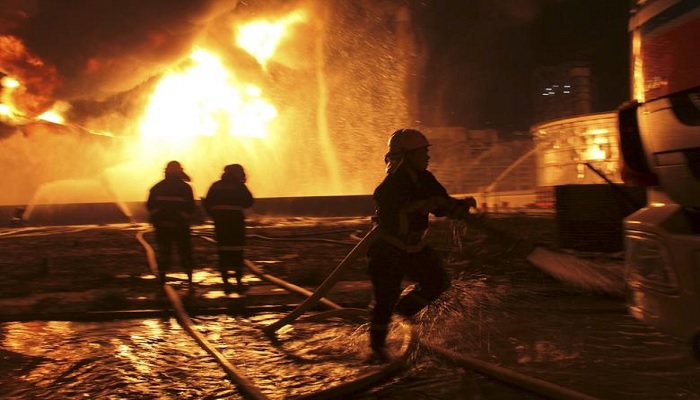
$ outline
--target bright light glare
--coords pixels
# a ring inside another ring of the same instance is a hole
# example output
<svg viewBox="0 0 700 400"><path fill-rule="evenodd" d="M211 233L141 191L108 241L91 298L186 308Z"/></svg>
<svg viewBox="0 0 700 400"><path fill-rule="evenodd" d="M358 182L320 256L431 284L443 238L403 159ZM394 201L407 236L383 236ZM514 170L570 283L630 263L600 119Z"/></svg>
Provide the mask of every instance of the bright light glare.
<svg viewBox="0 0 700 400"><path fill-rule="evenodd" d="M11 117L12 115L12 111L10 107L4 104L0 104L0 115L8 117Z"/></svg>
<svg viewBox="0 0 700 400"><path fill-rule="evenodd" d="M4 76L0 81L0 83L3 87L8 88L16 88L20 86L20 82L8 76Z"/></svg>
<svg viewBox="0 0 700 400"><path fill-rule="evenodd" d="M306 15L300 11L296 11L274 22L263 20L252 22L238 28L236 38L236 44L254 57L261 65L265 65L275 52L281 40L286 35L288 25L302 22L306 20Z"/></svg>
<svg viewBox="0 0 700 400"><path fill-rule="evenodd" d="M606 152L596 145L586 147L586 150L582 156L582 160L605 160L607 155Z"/></svg>
<svg viewBox="0 0 700 400"><path fill-rule="evenodd" d="M225 67L217 56L203 49L196 49L189 58L193 64L183 71L174 71L167 75L160 81L151 97L140 126L141 138L167 138L170 144L187 146L195 136L213 136L221 132L225 134L263 138L267 136L267 125L277 114L276 109L261 97L261 90L255 86L239 84L235 78Z"/></svg>
<svg viewBox="0 0 700 400"><path fill-rule="evenodd" d="M46 121L58 124L62 124L65 121L63 117L54 111L48 111L38 116L37 119Z"/></svg>

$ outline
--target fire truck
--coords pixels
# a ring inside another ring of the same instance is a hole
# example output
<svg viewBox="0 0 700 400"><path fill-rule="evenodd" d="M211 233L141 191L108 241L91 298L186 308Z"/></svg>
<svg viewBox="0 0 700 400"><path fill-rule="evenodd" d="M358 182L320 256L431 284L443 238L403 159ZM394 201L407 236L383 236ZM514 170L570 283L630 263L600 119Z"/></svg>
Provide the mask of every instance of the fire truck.
<svg viewBox="0 0 700 400"><path fill-rule="evenodd" d="M618 111L622 176L625 183L647 186L647 205L624 219L627 308L634 317L664 332L688 340L696 357L700 360L700 0L636 0L632 6L629 27L631 50L631 101L621 106Z"/></svg>

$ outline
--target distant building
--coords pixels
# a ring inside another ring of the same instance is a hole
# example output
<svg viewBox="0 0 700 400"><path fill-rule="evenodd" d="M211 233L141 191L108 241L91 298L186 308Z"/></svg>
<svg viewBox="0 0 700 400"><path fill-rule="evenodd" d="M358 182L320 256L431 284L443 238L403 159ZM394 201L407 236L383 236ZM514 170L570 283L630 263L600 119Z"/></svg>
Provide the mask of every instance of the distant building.
<svg viewBox="0 0 700 400"><path fill-rule="evenodd" d="M534 90L533 96L534 110L533 121L540 122L591 113L593 109L593 87L591 69L588 63L578 62L572 62L554 66L542 67L536 69L533 76Z"/></svg>
<svg viewBox="0 0 700 400"><path fill-rule="evenodd" d="M534 191L536 183L535 161L533 156L534 143L530 138L501 142L497 131L492 129L476 130L467 130L462 127L431 127L423 129L433 146L430 151L430 169L446 187L450 193L477 194L499 191Z"/></svg>
<svg viewBox="0 0 700 400"><path fill-rule="evenodd" d="M531 129L537 148L537 204L550 205L554 202L553 191L554 186L577 184L604 184L605 180L586 164L588 164L612 182L622 182L619 167L619 144L616 112L605 112L565 118L534 125Z"/></svg>

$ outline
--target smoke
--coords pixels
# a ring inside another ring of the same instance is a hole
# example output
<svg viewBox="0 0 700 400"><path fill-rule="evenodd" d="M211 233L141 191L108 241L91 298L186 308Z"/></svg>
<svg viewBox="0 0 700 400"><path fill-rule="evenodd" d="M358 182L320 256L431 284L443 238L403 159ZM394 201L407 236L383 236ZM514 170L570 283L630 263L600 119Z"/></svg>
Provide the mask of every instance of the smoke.
<svg viewBox="0 0 700 400"><path fill-rule="evenodd" d="M0 197L0 204L25 204L43 184L61 180L97 179L104 183L106 167L122 161L122 140L93 134L97 131L108 131L118 134L130 134L129 127L137 121L146 98L163 73L189 56L195 44L201 43L214 28L219 33L227 34L237 0L1 0L0 5L0 81L0 154L6 174L2 177L3 186L11 189ZM49 110L59 111L65 119L65 124L53 124L37 121L37 117ZM6 85L9 78L19 83L16 87Z"/></svg>
<svg viewBox="0 0 700 400"><path fill-rule="evenodd" d="M114 110L113 105L129 108L126 98L137 99L141 88L146 87L167 68L184 59L192 49L193 45L201 40L213 26L226 21L238 2L234 0L122 0L118 1L100 0L4 0L0 9L0 72L19 80L24 91L14 105L22 114L30 118L44 111L56 101L80 104L74 118L82 114L99 113L107 109Z"/></svg>
<svg viewBox="0 0 700 400"><path fill-rule="evenodd" d="M26 204L47 186L63 192L57 180L74 184L81 179L105 183L119 200L142 200L149 186L161 175L165 161L176 159L187 166L196 193L204 194L209 184L220 175L221 167L236 161L250 171L250 185L257 197L367 193L382 178L386 134L411 123L405 108L408 53L397 43L395 17L400 0L329 2L325 0L252 0L238 3L230 0L23 0L0 4L0 126L0 167L17 172L2 178L3 185L18 189L0 196L0 203ZM202 70L196 49L216 57L226 71L226 86L218 75L205 68L204 78L211 78L231 95L245 90L247 98L257 99L251 88L259 90L264 101L274 105L276 114L264 138L233 134L235 130L251 129L247 119L222 107L244 108L229 96L218 97L208 79L191 79L192 86L170 85L169 79ZM272 56L261 63L238 46L238 28L256 26L258 22L277 24L299 11L301 20L288 25ZM144 129L154 103L160 106L156 123ZM48 109L55 112L53 124L36 121ZM201 112L197 106L210 100L221 105ZM239 87L228 91L228 83ZM216 121L200 130L201 124ZM67 105L59 111L56 104Z"/></svg>

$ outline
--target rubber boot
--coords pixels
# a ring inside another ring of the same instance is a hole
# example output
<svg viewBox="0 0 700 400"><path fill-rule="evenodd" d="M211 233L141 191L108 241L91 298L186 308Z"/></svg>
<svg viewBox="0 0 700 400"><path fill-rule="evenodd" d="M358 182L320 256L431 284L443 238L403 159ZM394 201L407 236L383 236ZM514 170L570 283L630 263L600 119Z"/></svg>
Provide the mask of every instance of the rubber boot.
<svg viewBox="0 0 700 400"><path fill-rule="evenodd" d="M229 280L228 270L226 269L221 269L221 275L225 294L230 294L233 290L232 291L232 286L229 281L228 278Z"/></svg>
<svg viewBox="0 0 700 400"><path fill-rule="evenodd" d="M386 345L387 329L370 328L370 347L372 351L374 356L378 359L383 360L387 360L389 357L386 351Z"/></svg>
<svg viewBox="0 0 700 400"><path fill-rule="evenodd" d="M243 284L242 278L243 272L241 267L237 267L236 270L237 292L238 291L239 293L243 293L247 291L247 287Z"/></svg>
<svg viewBox="0 0 700 400"><path fill-rule="evenodd" d="M242 284L242 274L243 276L242 268L238 267L237 267L235 272L237 284L240 285Z"/></svg>
<svg viewBox="0 0 700 400"><path fill-rule="evenodd" d="M193 272L192 270L188 270L187 273L187 279L188 291L190 294L194 292L193 279Z"/></svg>
<svg viewBox="0 0 700 400"><path fill-rule="evenodd" d="M409 320L427 305L427 302L420 296L412 292L405 295L400 299L395 308L396 313L400 315Z"/></svg>

